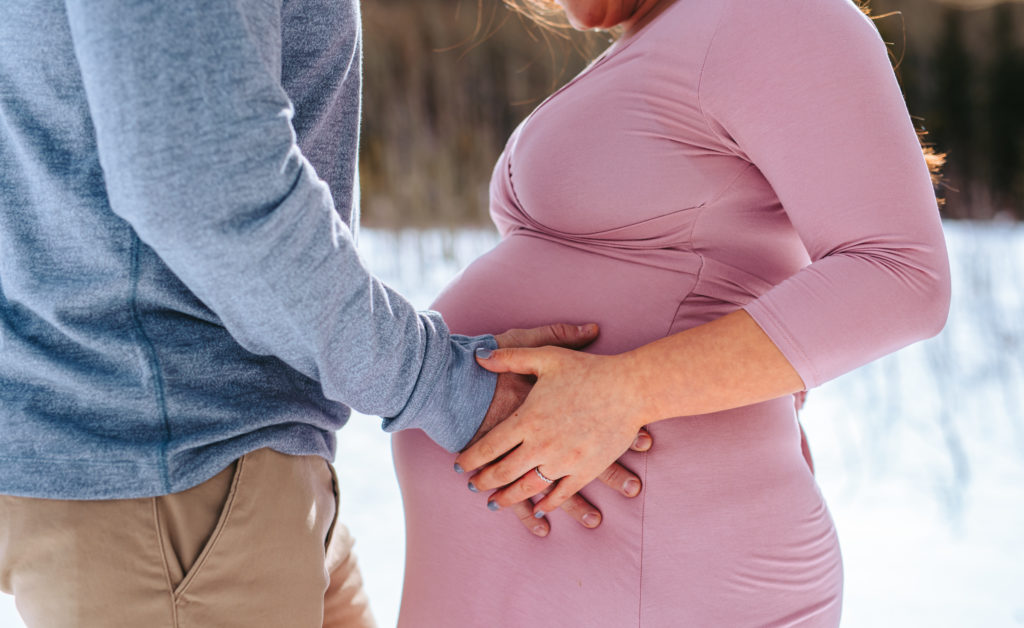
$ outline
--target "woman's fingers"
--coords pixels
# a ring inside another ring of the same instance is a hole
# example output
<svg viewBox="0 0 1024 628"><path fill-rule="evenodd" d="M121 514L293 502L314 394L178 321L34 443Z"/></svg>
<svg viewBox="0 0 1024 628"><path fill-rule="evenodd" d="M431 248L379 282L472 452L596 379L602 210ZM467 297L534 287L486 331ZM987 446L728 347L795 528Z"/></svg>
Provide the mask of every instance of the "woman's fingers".
<svg viewBox="0 0 1024 628"><path fill-rule="evenodd" d="M495 510L520 504L549 490L553 492L558 489L558 483L549 483L532 469L510 484L490 495L488 507ZM640 478L618 463L614 463L597 477L601 482L627 497L636 497L641 492L642 486ZM578 493L570 496L563 502L557 505L568 512L582 524L588 527L594 527L601 522L601 512ZM550 510L535 508L533 513L538 513L542 516ZM567 483L572 480L564 479Z"/></svg>
<svg viewBox="0 0 1024 628"><path fill-rule="evenodd" d="M550 531L550 525L546 517L536 517L533 510L533 504L528 500L515 503L510 506L510 510L515 514L525 528L532 534L539 537L546 537Z"/></svg>
<svg viewBox="0 0 1024 628"><path fill-rule="evenodd" d="M499 505L504 506L534 496L547 485L537 474L532 472L534 465L532 458L524 449L519 448L512 451L498 462L485 467L470 479L471 490L488 491L511 485L519 480L527 480L515 495L515 499L502 501ZM539 488L530 493L526 490L536 484Z"/></svg>
<svg viewBox="0 0 1024 628"><path fill-rule="evenodd" d="M503 508L529 499L549 489L551 485L532 469L520 477L492 494L487 504L492 510Z"/></svg>
<svg viewBox="0 0 1024 628"><path fill-rule="evenodd" d="M548 513L561 506L566 502L583 487L573 476L567 476L557 482L550 493L534 505L534 513L539 512Z"/></svg>
<svg viewBox="0 0 1024 628"><path fill-rule="evenodd" d="M515 448L522 442L522 438L514 428L515 418L524 410L521 406L510 418L498 424L488 433L468 447L456 457L455 468L467 471L473 471L487 464L491 463ZM509 477L506 484L519 476ZM504 484L496 484L488 487L495 488Z"/></svg>
<svg viewBox="0 0 1024 628"><path fill-rule="evenodd" d="M535 349L500 349L489 359L477 358L481 364L497 372L535 373L538 379L523 405L482 439L469 447L456 460L462 469L478 471L473 480L473 487L481 491L503 488L490 503L494 509L529 497L540 487L534 478L522 478L538 467L549 478L557 481L555 488L533 511L549 512L564 503L586 484L606 472L606 479L627 495L635 495L638 488L619 467L608 468L634 444L639 448L647 447L649 439L639 434L642 423L636 419L637 395L631 386L623 384L622 374L629 371L629 359L590 355L553 347Z"/></svg>

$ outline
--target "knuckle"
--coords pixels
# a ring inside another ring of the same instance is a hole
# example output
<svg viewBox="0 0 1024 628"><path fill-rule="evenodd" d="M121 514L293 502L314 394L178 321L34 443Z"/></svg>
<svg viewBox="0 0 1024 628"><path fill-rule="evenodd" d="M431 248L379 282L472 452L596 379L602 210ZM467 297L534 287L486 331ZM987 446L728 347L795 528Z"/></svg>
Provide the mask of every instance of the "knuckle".
<svg viewBox="0 0 1024 628"><path fill-rule="evenodd" d="M511 505L516 515L523 524L532 524L534 517L531 509L527 507L524 502L517 502Z"/></svg>
<svg viewBox="0 0 1024 628"><path fill-rule="evenodd" d="M618 484L626 480L627 473L619 464L614 464L607 468L602 474L602 479L608 484Z"/></svg>
<svg viewBox="0 0 1024 628"><path fill-rule="evenodd" d="M514 472L510 469L499 467L494 470L493 476L495 481L502 485L508 485L515 479Z"/></svg>
<svg viewBox="0 0 1024 628"><path fill-rule="evenodd" d="M578 519L582 516L583 512L586 508L586 504L577 496L573 496L572 498L568 499L559 506L563 510Z"/></svg>
<svg viewBox="0 0 1024 628"><path fill-rule="evenodd" d="M557 490L554 493L559 501L563 502L569 499L573 495L577 492L577 488L574 487L567 484L566 486L559 486Z"/></svg>
<svg viewBox="0 0 1024 628"><path fill-rule="evenodd" d="M497 453L496 447L488 441L484 440L479 443L478 450L480 456L487 460L492 460L496 457Z"/></svg>

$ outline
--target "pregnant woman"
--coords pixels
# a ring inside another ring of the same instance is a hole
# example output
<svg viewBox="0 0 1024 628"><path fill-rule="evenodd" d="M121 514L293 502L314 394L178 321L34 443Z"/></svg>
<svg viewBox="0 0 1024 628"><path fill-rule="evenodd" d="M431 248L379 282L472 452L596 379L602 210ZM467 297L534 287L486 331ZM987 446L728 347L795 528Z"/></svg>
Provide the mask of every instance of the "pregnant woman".
<svg viewBox="0 0 1024 628"><path fill-rule="evenodd" d="M480 363L493 370L535 373L539 381L521 410L458 458L482 492L510 485L485 498L466 490L467 475L453 473L451 456L414 431L394 436L394 452L407 515L407 562L400 625L408 627L634 627L837 626L840 617L843 566L832 518L802 454L792 395L942 329L949 302L948 261L927 166L881 39L871 21L849 0L560 0L571 22L579 28L623 26L623 34L601 57L537 108L513 133L493 172L490 209L503 240L456 277L434 304L456 332L478 334L563 320L600 323L601 337L582 354L559 350L500 350ZM602 527L590 531L555 519L547 539L525 536L515 518L490 512L553 486L535 507L546 513L625 451L640 424L648 424L656 446L650 453L627 452L621 460L643 479L644 491L632 504L584 487L583 493L605 513Z"/></svg>

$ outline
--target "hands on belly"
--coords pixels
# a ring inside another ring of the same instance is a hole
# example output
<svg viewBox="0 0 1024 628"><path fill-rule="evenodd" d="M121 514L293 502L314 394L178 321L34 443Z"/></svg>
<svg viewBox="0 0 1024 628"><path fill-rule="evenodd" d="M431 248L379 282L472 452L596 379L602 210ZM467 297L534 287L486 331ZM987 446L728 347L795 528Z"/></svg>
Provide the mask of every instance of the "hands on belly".
<svg viewBox="0 0 1024 628"><path fill-rule="evenodd" d="M479 490L499 489L488 504L491 509L520 502L550 488L550 492L533 506L537 518L557 507L597 476L627 450L641 426L672 417L707 414L770 400L806 389L802 380L787 358L747 312L739 309L720 318L668 336L628 352L609 356L588 354L558 347L508 348L476 355L479 363L492 372L529 374L538 380L521 406L506 420L460 454L456 461L466 471L480 470L470 481Z"/></svg>
<svg viewBox="0 0 1024 628"><path fill-rule="evenodd" d="M577 325L557 324L533 329L515 329L496 336L499 348L557 346L575 349L584 347L598 337L597 325ZM537 377L512 373L500 373L494 398L477 433L467 447L471 447L493 429L515 413L533 389ZM538 485L532 493L513 500L511 495L503 496L500 505L509 507L527 529L537 536L547 536L551 527L543 512L536 513L530 498L533 494L544 493L552 488L539 474L531 474L531 482ZM635 497L641 492L641 481L637 476L617 462L613 462L594 475L603 483L626 497ZM600 524L602 517L600 511L579 494L574 492L558 505L585 527L594 528ZM648 451L652 445L652 439L645 429L633 431L630 447L635 451ZM487 505L492 509L498 509L500 504L492 498ZM479 490L471 480L468 487L475 492ZM456 463L455 470L461 473L461 467Z"/></svg>

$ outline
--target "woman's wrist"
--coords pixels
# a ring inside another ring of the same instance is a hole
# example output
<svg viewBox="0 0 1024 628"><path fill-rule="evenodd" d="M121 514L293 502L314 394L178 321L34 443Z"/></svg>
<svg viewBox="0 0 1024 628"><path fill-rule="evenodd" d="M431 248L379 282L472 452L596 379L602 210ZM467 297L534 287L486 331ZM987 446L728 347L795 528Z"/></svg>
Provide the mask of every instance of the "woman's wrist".
<svg viewBox="0 0 1024 628"><path fill-rule="evenodd" d="M637 349L610 357L613 361L609 371L615 375L616 380L608 383L620 391L622 402L617 406L631 409L623 418L632 430L637 430L651 423L667 418L660 403L663 397L657 374L657 366L650 364L648 355Z"/></svg>

